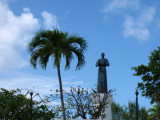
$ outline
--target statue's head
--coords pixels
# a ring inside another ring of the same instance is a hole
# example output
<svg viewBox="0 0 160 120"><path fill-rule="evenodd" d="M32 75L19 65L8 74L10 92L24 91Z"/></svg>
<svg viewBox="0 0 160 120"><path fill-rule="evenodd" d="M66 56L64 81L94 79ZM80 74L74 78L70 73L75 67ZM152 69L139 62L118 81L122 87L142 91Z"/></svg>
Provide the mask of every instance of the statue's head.
<svg viewBox="0 0 160 120"><path fill-rule="evenodd" d="M101 53L102 58L104 58L105 54L103 53Z"/></svg>

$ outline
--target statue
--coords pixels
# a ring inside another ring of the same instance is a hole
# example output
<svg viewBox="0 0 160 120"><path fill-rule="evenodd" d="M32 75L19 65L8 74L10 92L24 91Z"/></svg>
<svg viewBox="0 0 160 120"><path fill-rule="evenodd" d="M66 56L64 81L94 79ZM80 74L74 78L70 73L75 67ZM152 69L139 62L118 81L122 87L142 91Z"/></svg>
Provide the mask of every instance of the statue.
<svg viewBox="0 0 160 120"><path fill-rule="evenodd" d="M106 55L103 53L101 53L102 58L100 60L99 58L96 64L96 67L99 67L98 73L98 77L97 90L98 93L107 93L108 92L107 85L107 79L106 66L109 66L109 61L103 57Z"/></svg>

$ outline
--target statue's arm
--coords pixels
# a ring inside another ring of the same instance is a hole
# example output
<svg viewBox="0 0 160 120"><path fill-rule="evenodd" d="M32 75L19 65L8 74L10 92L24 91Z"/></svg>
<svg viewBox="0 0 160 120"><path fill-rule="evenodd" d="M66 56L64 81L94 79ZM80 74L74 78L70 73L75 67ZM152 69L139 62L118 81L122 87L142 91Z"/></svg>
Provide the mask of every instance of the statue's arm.
<svg viewBox="0 0 160 120"><path fill-rule="evenodd" d="M107 59L106 64L108 66L110 66L109 61Z"/></svg>
<svg viewBox="0 0 160 120"><path fill-rule="evenodd" d="M96 64L96 67L100 66L99 65L99 59Z"/></svg>

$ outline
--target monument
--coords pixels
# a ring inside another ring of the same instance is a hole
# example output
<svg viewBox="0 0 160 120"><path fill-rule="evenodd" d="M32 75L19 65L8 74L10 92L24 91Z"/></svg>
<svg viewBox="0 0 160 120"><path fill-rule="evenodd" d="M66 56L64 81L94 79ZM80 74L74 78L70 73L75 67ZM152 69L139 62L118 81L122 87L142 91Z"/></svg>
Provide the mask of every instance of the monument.
<svg viewBox="0 0 160 120"><path fill-rule="evenodd" d="M98 93L108 93L107 84L107 79L106 66L109 66L109 61L103 57L106 55L103 53L101 53L101 58L99 59L98 60L96 64L96 67L99 67L98 74L97 90Z"/></svg>
<svg viewBox="0 0 160 120"><path fill-rule="evenodd" d="M108 60L104 58L105 54L103 53L101 53L101 58L99 59L98 60L96 64L96 67L99 67L98 72L97 90L97 92L99 96L99 97L93 99L93 102L95 106L100 104L101 101L105 100L107 104L105 108L105 112L106 118L102 118L105 120L112 120L111 107L112 102L113 98L112 95L109 95L107 83L107 74L106 67L110 65ZM101 119L101 116L98 118Z"/></svg>

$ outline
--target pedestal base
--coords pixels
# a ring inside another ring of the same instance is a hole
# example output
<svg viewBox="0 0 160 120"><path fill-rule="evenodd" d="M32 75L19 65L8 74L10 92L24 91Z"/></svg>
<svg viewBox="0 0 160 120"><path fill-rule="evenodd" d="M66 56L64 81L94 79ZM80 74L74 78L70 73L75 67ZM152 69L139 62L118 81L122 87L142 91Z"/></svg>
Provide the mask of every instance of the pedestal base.
<svg viewBox="0 0 160 120"><path fill-rule="evenodd" d="M105 107L105 116L107 117L103 118L105 120L112 120L111 106L113 100L113 96L112 95L108 95L106 101L107 105ZM104 100L105 94L101 93L100 94L93 98L92 97L92 101L95 106L99 105L99 102L102 102ZM101 117L100 115L99 119L102 119Z"/></svg>
<svg viewBox="0 0 160 120"><path fill-rule="evenodd" d="M108 97L106 101L107 103L105 110L105 112L106 118L103 119L108 120L112 120L112 116L111 105L113 100L113 96L112 95L108 96Z"/></svg>

